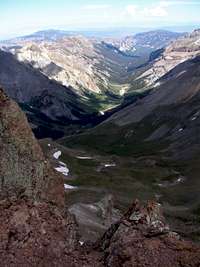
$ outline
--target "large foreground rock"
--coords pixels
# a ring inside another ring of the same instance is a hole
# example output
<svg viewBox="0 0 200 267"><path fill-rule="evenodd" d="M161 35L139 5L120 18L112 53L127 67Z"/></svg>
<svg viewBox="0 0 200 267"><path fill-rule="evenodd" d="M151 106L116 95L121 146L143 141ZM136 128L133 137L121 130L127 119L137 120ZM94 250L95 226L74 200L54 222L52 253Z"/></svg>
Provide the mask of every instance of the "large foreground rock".
<svg viewBox="0 0 200 267"><path fill-rule="evenodd" d="M0 194L1 198L7 195L26 196L35 200L47 199L60 205L64 205L64 197L63 182L61 177L54 173L45 157L29 126L26 118L24 114L15 102L11 100L4 94L2 89L0 89Z"/></svg>
<svg viewBox="0 0 200 267"><path fill-rule="evenodd" d="M0 266L18 267L19 266L45 266L78 266L82 265L89 266L87 259L83 258L84 254L77 250L79 248L76 224L72 216L66 211L64 211L64 183L62 177L55 173L51 168L49 163L45 158L42 151L29 126L25 116L16 103L11 100L0 89L0 259L1 261Z"/></svg>

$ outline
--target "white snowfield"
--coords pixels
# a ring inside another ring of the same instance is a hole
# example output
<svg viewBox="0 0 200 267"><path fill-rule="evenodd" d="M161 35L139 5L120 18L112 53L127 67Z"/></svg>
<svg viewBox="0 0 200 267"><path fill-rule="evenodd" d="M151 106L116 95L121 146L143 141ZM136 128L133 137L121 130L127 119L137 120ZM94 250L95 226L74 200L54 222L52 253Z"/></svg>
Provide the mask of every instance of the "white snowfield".
<svg viewBox="0 0 200 267"><path fill-rule="evenodd" d="M60 155L61 157L62 152L60 151L58 151L54 153L53 156L55 159L59 159Z"/></svg>
<svg viewBox="0 0 200 267"><path fill-rule="evenodd" d="M63 166L67 166L66 165L64 162L60 161L59 160L59 164Z"/></svg>
<svg viewBox="0 0 200 267"><path fill-rule="evenodd" d="M56 167L55 170L61 173L66 176L68 176L69 172L69 169L65 166L58 166L60 167Z"/></svg>
<svg viewBox="0 0 200 267"><path fill-rule="evenodd" d="M69 169L68 169L66 164L64 162L60 161L59 162L58 161L59 165L60 166L53 168L57 171L61 173L65 176L68 176L69 172ZM64 184L64 189L67 190L73 190L77 189L77 187L66 184ZM60 157L62 153L61 151L58 151L54 153L53 156L55 159L59 159L59 157Z"/></svg>
<svg viewBox="0 0 200 267"><path fill-rule="evenodd" d="M75 158L84 160L88 159L92 159L92 157L88 156L78 156Z"/></svg>
<svg viewBox="0 0 200 267"><path fill-rule="evenodd" d="M196 45L200 45L200 38L196 40L194 44Z"/></svg>
<svg viewBox="0 0 200 267"><path fill-rule="evenodd" d="M77 187L66 184L64 184L64 188L67 190L72 190L77 189Z"/></svg>
<svg viewBox="0 0 200 267"><path fill-rule="evenodd" d="M109 164L105 164L104 167L106 168L111 167L115 167L117 165L115 163L111 163Z"/></svg>
<svg viewBox="0 0 200 267"><path fill-rule="evenodd" d="M197 117L196 116L192 117L191 121L192 120L193 121L197 119Z"/></svg>

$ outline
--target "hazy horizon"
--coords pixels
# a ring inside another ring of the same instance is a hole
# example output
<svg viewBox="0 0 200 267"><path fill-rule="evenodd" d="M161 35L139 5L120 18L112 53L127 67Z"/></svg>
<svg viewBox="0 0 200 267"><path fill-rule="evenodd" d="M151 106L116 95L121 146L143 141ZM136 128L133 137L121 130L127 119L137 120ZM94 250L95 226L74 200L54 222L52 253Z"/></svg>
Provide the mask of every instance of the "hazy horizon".
<svg viewBox="0 0 200 267"><path fill-rule="evenodd" d="M136 29L162 29L178 31L189 31L200 26L199 9L200 11L200 1L192 0L175 0L160 1L154 0L129 0L119 1L109 0L105 1L77 0L72 2L61 0L54 1L50 0L36 1L14 0L1 0L0 5L2 13L1 21L3 26L0 30L0 40L33 33L40 30L57 29L73 31L102 30L113 30L126 29L130 28L136 31Z"/></svg>
<svg viewBox="0 0 200 267"><path fill-rule="evenodd" d="M6 36L0 36L0 41L6 41L10 39L26 36L28 36L39 32L52 31L63 31L67 33L67 32L79 35L79 34L88 37L111 37L115 38L124 37L128 35L133 35L139 33L151 31L157 31L162 30L174 32L190 32L198 28L198 25L187 25L183 26L176 26L155 27L150 28L142 27L138 28L130 27L107 28L70 28L70 29L66 27L50 28L42 28L36 29L33 31L28 31L21 34L14 34Z"/></svg>

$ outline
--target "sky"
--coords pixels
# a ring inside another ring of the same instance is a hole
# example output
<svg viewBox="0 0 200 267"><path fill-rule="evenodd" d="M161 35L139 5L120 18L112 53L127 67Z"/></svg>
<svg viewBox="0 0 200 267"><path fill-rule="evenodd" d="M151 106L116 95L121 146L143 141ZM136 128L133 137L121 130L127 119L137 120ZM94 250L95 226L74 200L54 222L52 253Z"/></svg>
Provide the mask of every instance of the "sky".
<svg viewBox="0 0 200 267"><path fill-rule="evenodd" d="M69 0L0 0L1 21L0 34L0 39L27 34L38 30L49 29L59 29L70 30L110 28L126 27L155 28L161 28L173 26L179 26L196 25L200 27L200 0L167 0L163 1L153 0Z"/></svg>

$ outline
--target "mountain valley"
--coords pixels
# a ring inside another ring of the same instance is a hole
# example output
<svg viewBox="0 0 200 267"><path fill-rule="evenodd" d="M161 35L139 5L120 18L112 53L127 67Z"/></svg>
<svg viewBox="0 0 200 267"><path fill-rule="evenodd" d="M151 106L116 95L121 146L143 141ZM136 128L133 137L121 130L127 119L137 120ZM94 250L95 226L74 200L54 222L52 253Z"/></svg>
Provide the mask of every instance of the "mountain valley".
<svg viewBox="0 0 200 267"><path fill-rule="evenodd" d="M90 154L103 157L101 162L94 160L87 160L88 164L94 164L94 173L91 173L91 166L85 178L82 174L72 182L72 185L84 186L99 187L114 195L117 200L117 207L123 210L131 201L132 194L138 198L146 199L154 198L161 202L167 215L172 223L172 227L187 236L199 238L199 232L197 229L199 214L199 183L198 179L199 145L199 102L198 102L200 86L200 60L198 54L199 50L195 49L194 56L190 59L179 64L160 79L160 84L150 90L149 94L132 104L116 112L96 127L78 135L61 139L59 143L64 146L73 149L80 149ZM106 160L111 166L101 170L101 174L97 173L98 165L104 164ZM88 193L89 199L92 193ZM186 220L188 227L184 223Z"/></svg>
<svg viewBox="0 0 200 267"><path fill-rule="evenodd" d="M3 244L0 250L3 266L39 266L105 266L116 267L141 266L164 267L199 266L200 216L200 156L200 30L197 29L190 33L181 33L157 30L116 38L85 36L80 32L51 30L37 32L33 34L0 42L0 96L0 200L1 225L0 238Z"/></svg>

